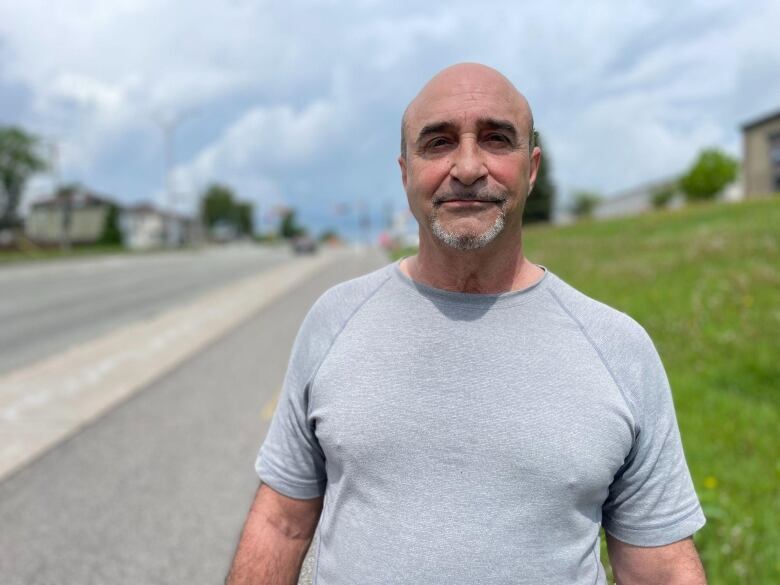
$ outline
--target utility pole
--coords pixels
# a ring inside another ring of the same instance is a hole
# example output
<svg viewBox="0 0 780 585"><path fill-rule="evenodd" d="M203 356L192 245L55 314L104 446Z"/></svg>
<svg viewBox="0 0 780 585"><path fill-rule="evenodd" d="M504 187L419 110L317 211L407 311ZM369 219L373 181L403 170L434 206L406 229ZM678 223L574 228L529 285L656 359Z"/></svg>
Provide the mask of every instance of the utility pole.
<svg viewBox="0 0 780 585"><path fill-rule="evenodd" d="M165 117L160 115L154 119L162 131L164 144L165 180L166 204L168 208L166 226L166 243L170 246L175 245L181 236L174 227L176 223L177 201L173 179L173 168L175 164L175 131L188 116L188 113L182 113Z"/></svg>
<svg viewBox="0 0 780 585"><path fill-rule="evenodd" d="M356 208L358 219L359 240L367 247L371 244L370 236L371 228L371 221L370 210L363 199L359 199Z"/></svg>
<svg viewBox="0 0 780 585"><path fill-rule="evenodd" d="M69 251L71 248L70 231L72 218L72 193L63 191L61 187L60 166L60 147L58 142L52 138L47 140L49 160L49 164L52 182L54 203L61 203L60 232L60 239L59 246L61 251Z"/></svg>

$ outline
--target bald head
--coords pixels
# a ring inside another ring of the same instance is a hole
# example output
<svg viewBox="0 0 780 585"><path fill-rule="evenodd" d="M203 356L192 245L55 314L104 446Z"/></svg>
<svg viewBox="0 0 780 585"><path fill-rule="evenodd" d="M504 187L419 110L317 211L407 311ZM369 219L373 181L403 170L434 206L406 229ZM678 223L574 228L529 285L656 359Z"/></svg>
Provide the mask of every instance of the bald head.
<svg viewBox="0 0 780 585"><path fill-rule="evenodd" d="M514 113L528 134L529 151L534 149L533 117L529 104L525 98L506 77L494 69L477 63L461 63L446 68L438 73L427 83L410 103L403 114L401 128L401 156L407 158L407 138L414 138L415 122L421 119L428 119L438 111L456 106L478 107L481 99L488 95Z"/></svg>

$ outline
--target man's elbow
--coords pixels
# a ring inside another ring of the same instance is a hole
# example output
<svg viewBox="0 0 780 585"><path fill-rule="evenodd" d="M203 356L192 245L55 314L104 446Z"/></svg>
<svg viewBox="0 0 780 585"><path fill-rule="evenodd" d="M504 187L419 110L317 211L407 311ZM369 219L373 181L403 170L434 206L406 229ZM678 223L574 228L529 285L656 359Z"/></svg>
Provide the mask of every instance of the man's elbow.
<svg viewBox="0 0 780 585"><path fill-rule="evenodd" d="M316 523L312 523L311 521L301 522L296 518L292 518L286 515L272 514L265 512L261 512L261 518L270 528L276 532L278 536L291 540L298 541L308 541L312 539L316 528Z"/></svg>
<svg viewBox="0 0 780 585"><path fill-rule="evenodd" d="M306 500L300 500L287 497L262 484L258 491L258 495L252 507L251 514L255 515L279 536L292 540L311 540L316 529L322 508L323 498L317 498Z"/></svg>

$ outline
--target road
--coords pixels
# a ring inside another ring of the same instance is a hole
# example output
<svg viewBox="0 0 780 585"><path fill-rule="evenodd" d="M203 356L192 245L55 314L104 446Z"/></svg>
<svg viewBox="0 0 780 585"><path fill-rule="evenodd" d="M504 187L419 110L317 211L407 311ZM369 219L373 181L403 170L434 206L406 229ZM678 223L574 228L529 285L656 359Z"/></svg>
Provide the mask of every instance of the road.
<svg viewBox="0 0 780 585"><path fill-rule="evenodd" d="M271 406L280 387L295 332L305 313L319 294L335 283L375 269L387 262L382 256L372 253L333 265L267 306L246 322L63 443L0 483L0 572L3 584L58 585L66 583L91 584L171 584L222 583L258 481L253 470L254 457L268 427Z"/></svg>
<svg viewBox="0 0 780 585"><path fill-rule="evenodd" d="M6 372L113 329L123 324L146 318L219 285L265 270L290 258L289 250L245 246L226 249L209 249L140 255L127 255L8 266L0 268L0 373Z"/></svg>

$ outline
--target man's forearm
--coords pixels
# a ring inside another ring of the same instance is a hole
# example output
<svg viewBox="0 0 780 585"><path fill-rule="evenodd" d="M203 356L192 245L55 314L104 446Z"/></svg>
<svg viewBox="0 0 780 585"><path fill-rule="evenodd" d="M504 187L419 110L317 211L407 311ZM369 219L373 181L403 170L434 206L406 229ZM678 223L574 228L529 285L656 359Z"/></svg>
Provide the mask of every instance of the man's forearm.
<svg viewBox="0 0 780 585"><path fill-rule="evenodd" d="M226 585L297 585L301 566L311 542L311 535L287 535L271 523L257 518L249 518L253 525L248 522L240 541L232 566L226 580Z"/></svg>
<svg viewBox="0 0 780 585"><path fill-rule="evenodd" d="M700 563L697 565L693 565L682 567L675 567L668 570L661 570L656 572L652 575L622 575L615 571L615 581L616 585L657 585L662 583L665 585L707 585L705 574L703 568Z"/></svg>
<svg viewBox="0 0 780 585"><path fill-rule="evenodd" d="M322 498L307 500L296 500L275 492L265 485L261 484L246 521L231 569L226 579L226 585L297 585L301 566L314 534L322 505Z"/></svg>
<svg viewBox="0 0 780 585"><path fill-rule="evenodd" d="M607 538L610 560L617 585L655 585L659 583L666 585L707 585L705 572L691 537L671 544L657 547L641 547L625 544L608 534Z"/></svg>

